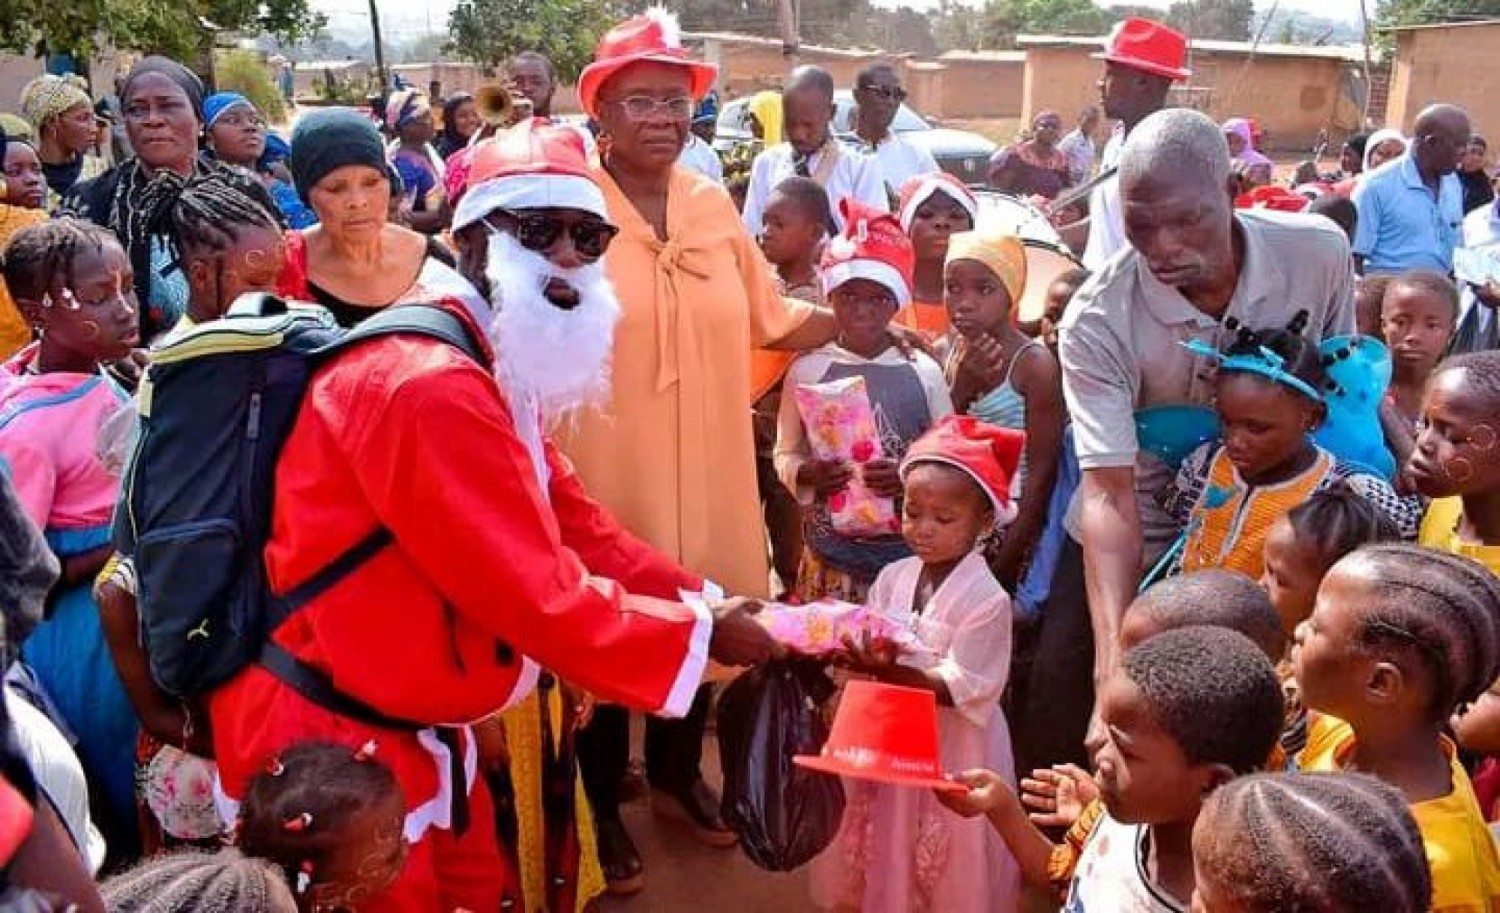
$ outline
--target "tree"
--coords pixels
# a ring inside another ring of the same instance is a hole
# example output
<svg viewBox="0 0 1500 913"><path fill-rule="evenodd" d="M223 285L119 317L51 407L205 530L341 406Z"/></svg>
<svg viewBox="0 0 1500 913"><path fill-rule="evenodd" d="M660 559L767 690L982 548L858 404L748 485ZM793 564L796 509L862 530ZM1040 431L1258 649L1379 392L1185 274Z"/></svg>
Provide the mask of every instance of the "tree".
<svg viewBox="0 0 1500 913"><path fill-rule="evenodd" d="M934 20L933 35L939 51L956 50L978 51L982 46L981 25L982 15L979 9L957 0L940 0L937 9L931 14Z"/></svg>
<svg viewBox="0 0 1500 913"><path fill-rule="evenodd" d="M1238 41L1249 41L1252 36L1251 24L1255 17L1254 0L1179 0L1170 7L1167 16L1168 24L1191 35L1194 39L1204 39Z"/></svg>
<svg viewBox="0 0 1500 913"><path fill-rule="evenodd" d="M457 55L486 67L496 67L523 50L537 51L548 56L562 81L573 82L592 57L599 38L624 13L610 0L460 0L448 18L453 48Z"/></svg>
<svg viewBox="0 0 1500 913"><path fill-rule="evenodd" d="M67 0L63 2L40 2L36 0L0 0L0 48L24 54L71 53L84 59L102 43L186 59L193 59L207 43L210 27L226 31L268 34L293 43L315 35L327 19L313 9L310 0L190 0L168 3L155 0Z"/></svg>
<svg viewBox="0 0 1500 913"><path fill-rule="evenodd" d="M1385 27L1500 18L1500 0L1378 0L1376 18L1379 25Z"/></svg>
<svg viewBox="0 0 1500 913"><path fill-rule="evenodd" d="M988 0L981 13L980 31L982 46L992 48L1014 48L1016 34L1100 35L1106 31L1111 20L1108 12L1089 0Z"/></svg>

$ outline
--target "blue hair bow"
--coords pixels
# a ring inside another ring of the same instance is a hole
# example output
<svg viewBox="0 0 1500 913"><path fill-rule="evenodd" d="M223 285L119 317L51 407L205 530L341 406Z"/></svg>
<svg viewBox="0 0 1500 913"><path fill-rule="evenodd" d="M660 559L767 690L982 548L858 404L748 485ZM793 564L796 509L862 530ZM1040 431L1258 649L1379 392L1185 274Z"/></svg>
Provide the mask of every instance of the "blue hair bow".
<svg viewBox="0 0 1500 913"><path fill-rule="evenodd" d="M1285 370L1285 358L1263 346L1255 353L1225 355L1201 340L1189 340L1180 344L1195 354L1217 361L1220 371L1235 371L1253 373L1288 387L1320 403L1324 401L1323 395L1309 384Z"/></svg>

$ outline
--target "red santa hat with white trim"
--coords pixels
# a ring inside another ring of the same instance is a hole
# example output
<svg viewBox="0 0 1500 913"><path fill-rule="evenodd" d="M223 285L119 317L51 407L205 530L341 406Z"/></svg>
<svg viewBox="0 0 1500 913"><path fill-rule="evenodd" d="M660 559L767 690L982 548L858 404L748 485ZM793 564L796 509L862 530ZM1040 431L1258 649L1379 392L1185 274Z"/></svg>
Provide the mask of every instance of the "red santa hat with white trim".
<svg viewBox="0 0 1500 913"><path fill-rule="evenodd" d="M900 224L909 234L918 209L935 195L941 193L950 197L968 214L972 226L977 219L978 201L972 191L953 175L943 172L913 176L899 189L898 210Z"/></svg>
<svg viewBox="0 0 1500 913"><path fill-rule="evenodd" d="M1025 447L1025 433L988 424L967 415L950 415L940 420L910 446L900 469L903 481L915 466L925 462L947 465L968 475L987 496L994 512L996 527L1003 527L1014 520L1019 510L1009 494Z"/></svg>
<svg viewBox="0 0 1500 913"><path fill-rule="evenodd" d="M856 279L873 281L891 290L901 307L910 303L912 278L914 269L914 251L909 239L895 218L887 212L873 208L851 198L844 198L839 204L845 227L843 233L827 243L820 266L823 291L826 296L839 286Z"/></svg>
<svg viewBox="0 0 1500 913"><path fill-rule="evenodd" d="M542 125L527 121L477 145L472 155L468 186L454 213L452 227L455 232L481 220L493 212L546 208L561 208L582 210L607 220L608 214L603 193L589 170L582 139L571 127Z"/></svg>

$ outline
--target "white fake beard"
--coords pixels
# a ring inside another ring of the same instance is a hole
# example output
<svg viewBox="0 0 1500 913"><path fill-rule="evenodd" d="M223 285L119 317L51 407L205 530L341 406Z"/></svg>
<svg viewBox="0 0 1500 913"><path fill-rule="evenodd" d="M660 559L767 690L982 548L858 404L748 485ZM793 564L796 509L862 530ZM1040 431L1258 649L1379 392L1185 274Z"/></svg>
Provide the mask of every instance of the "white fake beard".
<svg viewBox="0 0 1500 913"><path fill-rule="evenodd" d="M545 423L552 426L577 409L601 406L609 397L614 328L621 314L618 299L601 262L573 269L558 268L542 255L525 248L509 233L490 230L486 271L494 313L488 334L496 355L495 374L510 395L536 404ZM549 279L562 279L578 293L579 303L571 309L560 308L548 300L543 291Z"/></svg>

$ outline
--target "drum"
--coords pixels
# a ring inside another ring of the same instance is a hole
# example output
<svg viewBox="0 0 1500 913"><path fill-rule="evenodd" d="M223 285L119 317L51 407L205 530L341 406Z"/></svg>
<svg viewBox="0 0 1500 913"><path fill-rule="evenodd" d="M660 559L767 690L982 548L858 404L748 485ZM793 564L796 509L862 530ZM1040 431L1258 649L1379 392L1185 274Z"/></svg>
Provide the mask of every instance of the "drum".
<svg viewBox="0 0 1500 913"><path fill-rule="evenodd" d="M1035 336L1040 330L1040 323L1044 315L1050 287L1059 277L1082 266L1081 262L1063 244L1027 238L1023 238L1027 263L1027 277L1024 291L1016 307L1016 320L1019 327L1029 335Z"/></svg>
<svg viewBox="0 0 1500 913"><path fill-rule="evenodd" d="M1054 245L1061 245L1061 237L1051 223L1046 213L1026 199L992 191L979 190L974 192L978 203L975 225L976 229L1016 235L1025 240L1045 241Z"/></svg>

